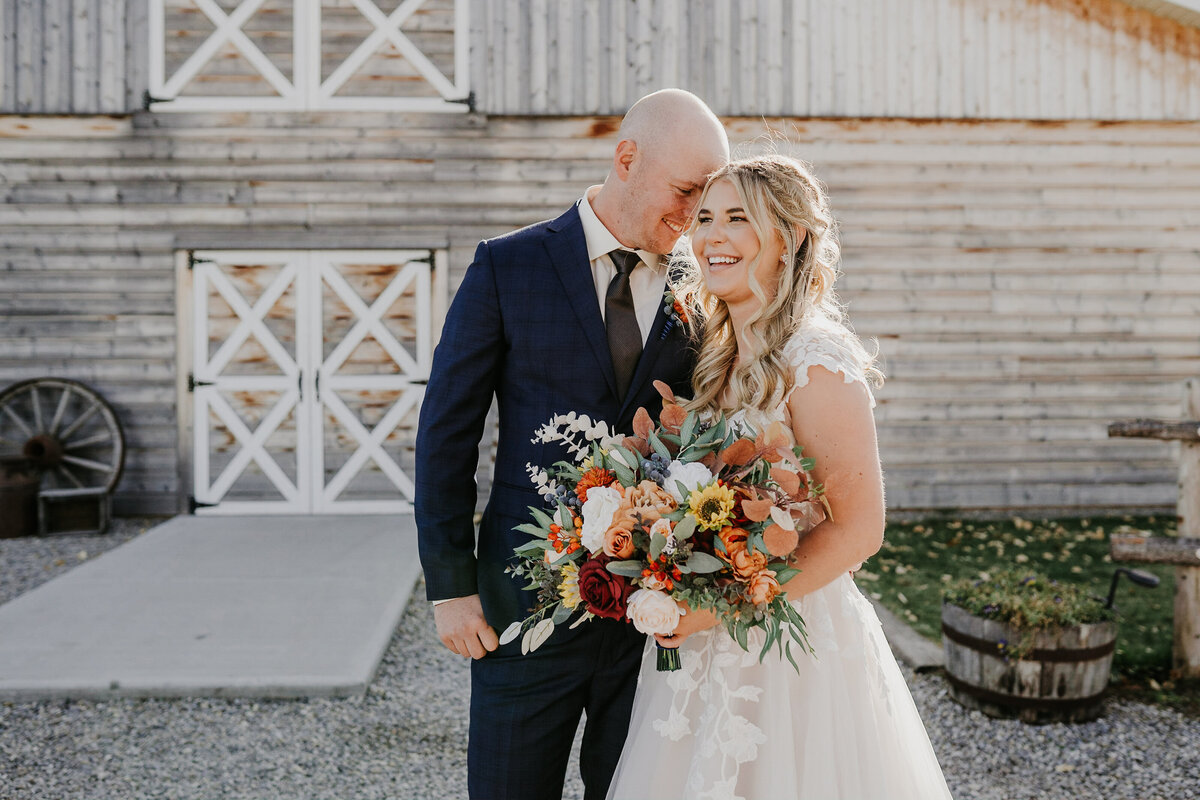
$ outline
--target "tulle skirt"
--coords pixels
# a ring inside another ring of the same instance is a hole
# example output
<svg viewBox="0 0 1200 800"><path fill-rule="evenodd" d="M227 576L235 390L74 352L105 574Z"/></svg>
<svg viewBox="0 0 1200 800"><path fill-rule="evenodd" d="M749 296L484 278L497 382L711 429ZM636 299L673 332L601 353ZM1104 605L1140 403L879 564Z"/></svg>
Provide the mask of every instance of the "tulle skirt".
<svg viewBox="0 0 1200 800"><path fill-rule="evenodd" d="M682 670L657 673L654 641L650 639L643 657L630 730L608 796L609 800L933 800L951 797L922 721L873 609L847 574L795 603L805 621L815 656L793 650L800 672L773 649L760 664L753 637L747 654L720 627L692 636L681 647Z"/></svg>

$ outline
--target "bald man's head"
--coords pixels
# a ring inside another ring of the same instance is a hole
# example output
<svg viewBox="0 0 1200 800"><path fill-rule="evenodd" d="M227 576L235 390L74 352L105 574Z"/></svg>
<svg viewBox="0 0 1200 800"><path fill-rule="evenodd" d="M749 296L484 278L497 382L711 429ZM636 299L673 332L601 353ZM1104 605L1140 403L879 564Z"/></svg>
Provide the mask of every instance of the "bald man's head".
<svg viewBox="0 0 1200 800"><path fill-rule="evenodd" d="M729 147L724 127L712 111L695 95L679 89L664 89L643 97L626 114L619 129L612 169L592 205L601 220L624 246L656 253L669 253L682 231L686 228L708 175L728 161Z"/></svg>
<svg viewBox="0 0 1200 800"><path fill-rule="evenodd" d="M664 89L645 96L636 102L625 115L618 132L618 140L633 140L640 149L653 151L663 144L669 146L683 131L698 136L708 136L715 142L722 141L726 160L728 156L728 146L724 128L713 112L696 96L689 92L678 89Z"/></svg>

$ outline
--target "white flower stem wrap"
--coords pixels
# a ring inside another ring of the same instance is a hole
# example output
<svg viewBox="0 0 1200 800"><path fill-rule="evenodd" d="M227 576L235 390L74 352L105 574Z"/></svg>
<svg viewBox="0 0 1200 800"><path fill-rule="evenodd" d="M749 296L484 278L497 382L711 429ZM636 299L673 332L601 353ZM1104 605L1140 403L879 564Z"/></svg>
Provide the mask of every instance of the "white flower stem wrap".
<svg viewBox="0 0 1200 800"><path fill-rule="evenodd" d="M627 615L639 632L648 635L666 635L672 633L678 625L683 611L673 599L665 592L645 589L639 589L630 595L627 606Z"/></svg>

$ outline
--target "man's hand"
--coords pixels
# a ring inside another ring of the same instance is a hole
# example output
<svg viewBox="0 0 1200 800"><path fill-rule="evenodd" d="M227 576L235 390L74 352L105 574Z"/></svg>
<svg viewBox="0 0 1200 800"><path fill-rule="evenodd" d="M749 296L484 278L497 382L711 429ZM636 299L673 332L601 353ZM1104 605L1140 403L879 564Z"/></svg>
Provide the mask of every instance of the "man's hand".
<svg viewBox="0 0 1200 800"><path fill-rule="evenodd" d="M479 596L477 594L440 603L434 606L435 623L440 640L452 653L476 659L483 658L486 653L496 650L499 644L497 634L484 617Z"/></svg>

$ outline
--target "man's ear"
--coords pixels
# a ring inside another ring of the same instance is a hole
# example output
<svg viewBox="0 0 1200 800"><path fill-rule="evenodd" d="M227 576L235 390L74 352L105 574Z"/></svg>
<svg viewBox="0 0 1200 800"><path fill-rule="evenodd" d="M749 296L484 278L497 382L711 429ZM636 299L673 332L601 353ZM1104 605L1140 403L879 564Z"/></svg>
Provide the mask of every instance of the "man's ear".
<svg viewBox="0 0 1200 800"><path fill-rule="evenodd" d="M619 180L624 181L628 179L632 166L638 155L636 143L630 139L624 139L617 144L614 156L613 169Z"/></svg>

